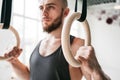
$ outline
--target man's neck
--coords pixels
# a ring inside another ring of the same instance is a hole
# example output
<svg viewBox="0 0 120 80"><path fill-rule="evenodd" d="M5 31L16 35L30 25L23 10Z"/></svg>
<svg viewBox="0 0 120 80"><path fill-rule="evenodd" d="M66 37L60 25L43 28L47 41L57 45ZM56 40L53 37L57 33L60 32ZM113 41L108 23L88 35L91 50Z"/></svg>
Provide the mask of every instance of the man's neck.
<svg viewBox="0 0 120 80"><path fill-rule="evenodd" d="M61 35L62 29L61 27L47 34L46 38L49 39L53 38L54 39L61 39Z"/></svg>

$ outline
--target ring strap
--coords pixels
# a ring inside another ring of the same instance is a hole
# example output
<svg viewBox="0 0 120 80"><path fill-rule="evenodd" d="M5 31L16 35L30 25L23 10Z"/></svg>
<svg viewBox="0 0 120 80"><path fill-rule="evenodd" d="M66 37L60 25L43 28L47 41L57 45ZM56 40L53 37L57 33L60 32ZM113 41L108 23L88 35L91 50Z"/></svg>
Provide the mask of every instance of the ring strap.
<svg viewBox="0 0 120 80"><path fill-rule="evenodd" d="M3 0L2 6L1 19L1 23L4 23L3 28L4 29L8 29L10 25L11 13L12 4L12 0Z"/></svg>
<svg viewBox="0 0 120 80"><path fill-rule="evenodd" d="M83 3L82 7L82 11L81 16L78 20L78 21L82 22L86 19L87 13L87 0L83 0L83 1L82 5ZM78 0L76 0L75 5L75 12L77 12L77 8Z"/></svg>
<svg viewBox="0 0 120 80"><path fill-rule="evenodd" d="M2 4L1 15L1 19L0 23L4 23L5 16L6 6L6 0L3 0Z"/></svg>

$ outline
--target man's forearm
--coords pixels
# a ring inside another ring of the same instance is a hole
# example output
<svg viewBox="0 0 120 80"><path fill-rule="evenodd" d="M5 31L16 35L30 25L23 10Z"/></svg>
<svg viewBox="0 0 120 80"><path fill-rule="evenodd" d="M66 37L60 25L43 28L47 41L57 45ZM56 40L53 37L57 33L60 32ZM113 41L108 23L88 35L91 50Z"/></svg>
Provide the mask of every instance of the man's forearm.
<svg viewBox="0 0 120 80"><path fill-rule="evenodd" d="M111 80L110 77L103 72L101 68L100 70L94 71L92 75L93 79L94 80Z"/></svg>
<svg viewBox="0 0 120 80"><path fill-rule="evenodd" d="M29 80L30 76L30 72L27 67L23 64L17 59L13 59L15 60L11 62L11 64L13 68L13 69L19 78L21 78L21 80Z"/></svg>

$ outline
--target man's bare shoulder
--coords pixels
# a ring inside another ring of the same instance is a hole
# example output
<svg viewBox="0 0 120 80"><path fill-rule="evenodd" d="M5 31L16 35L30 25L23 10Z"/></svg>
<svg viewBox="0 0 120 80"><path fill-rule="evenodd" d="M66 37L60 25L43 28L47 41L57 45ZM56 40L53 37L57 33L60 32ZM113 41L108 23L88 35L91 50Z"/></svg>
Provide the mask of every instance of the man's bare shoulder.
<svg viewBox="0 0 120 80"><path fill-rule="evenodd" d="M84 39L76 37L75 37L73 41L72 46L79 46L79 47L84 45Z"/></svg>
<svg viewBox="0 0 120 80"><path fill-rule="evenodd" d="M83 39L76 37L75 37L71 46L72 48L73 55L75 55L77 51L80 47L84 45L84 39Z"/></svg>

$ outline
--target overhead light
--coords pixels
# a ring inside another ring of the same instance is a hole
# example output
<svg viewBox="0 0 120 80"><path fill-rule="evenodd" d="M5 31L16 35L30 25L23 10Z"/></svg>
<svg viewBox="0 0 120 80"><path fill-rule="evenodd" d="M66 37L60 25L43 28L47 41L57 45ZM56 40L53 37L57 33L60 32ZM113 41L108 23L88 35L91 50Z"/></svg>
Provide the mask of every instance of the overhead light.
<svg viewBox="0 0 120 80"><path fill-rule="evenodd" d="M120 9L120 0L116 0L116 5L115 3L114 9Z"/></svg>

